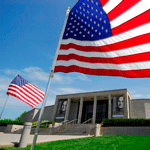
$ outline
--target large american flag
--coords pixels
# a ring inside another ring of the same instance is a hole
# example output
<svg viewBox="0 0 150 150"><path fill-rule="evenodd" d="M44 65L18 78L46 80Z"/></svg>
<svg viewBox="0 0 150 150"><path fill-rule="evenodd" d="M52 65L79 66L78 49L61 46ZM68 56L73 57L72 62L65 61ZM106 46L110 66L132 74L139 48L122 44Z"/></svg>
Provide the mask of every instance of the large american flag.
<svg viewBox="0 0 150 150"><path fill-rule="evenodd" d="M17 75L10 84L7 92L7 95L11 95L19 99L32 107L32 108L37 105L41 102L43 101L45 93L39 89L34 85L30 83L26 80L24 79L19 75Z"/></svg>
<svg viewBox="0 0 150 150"><path fill-rule="evenodd" d="M73 7L69 14L58 54L57 59L55 66L54 72L63 72L67 73L72 72L78 72L86 74L95 75L117 76L128 77L132 78L135 77L150 77L150 0L79 0L77 4Z"/></svg>

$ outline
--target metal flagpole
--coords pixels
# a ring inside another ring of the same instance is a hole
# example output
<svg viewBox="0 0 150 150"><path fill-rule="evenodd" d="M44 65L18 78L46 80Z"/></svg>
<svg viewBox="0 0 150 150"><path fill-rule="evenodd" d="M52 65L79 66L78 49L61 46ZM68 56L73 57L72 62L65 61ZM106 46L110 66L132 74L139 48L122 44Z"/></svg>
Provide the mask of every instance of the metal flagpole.
<svg viewBox="0 0 150 150"><path fill-rule="evenodd" d="M1 113L0 118L0 120L3 113L4 109L8 99L9 95L7 95L7 97L5 103L3 107L3 109Z"/></svg>
<svg viewBox="0 0 150 150"><path fill-rule="evenodd" d="M44 110L45 105L47 98L48 94L51 81L52 77L53 78L54 69L56 62L56 58L57 60L58 53L60 46L62 38L64 32L68 17L70 11L70 7L67 7L66 15L65 20L63 26L63 27L59 41L56 52L52 66L50 75L49 76L49 77L46 90L43 102L42 101L42 106L40 112L37 125L36 130L34 136L33 142L31 148L31 150L34 150L34 146L36 143L37 138L39 130L39 128L41 120Z"/></svg>
<svg viewBox="0 0 150 150"><path fill-rule="evenodd" d="M9 95L8 94L5 102L5 103L3 107L3 109L1 113L0 118L0 120L3 113L4 109L8 99ZM18 70L15 77L18 75L19 71Z"/></svg>

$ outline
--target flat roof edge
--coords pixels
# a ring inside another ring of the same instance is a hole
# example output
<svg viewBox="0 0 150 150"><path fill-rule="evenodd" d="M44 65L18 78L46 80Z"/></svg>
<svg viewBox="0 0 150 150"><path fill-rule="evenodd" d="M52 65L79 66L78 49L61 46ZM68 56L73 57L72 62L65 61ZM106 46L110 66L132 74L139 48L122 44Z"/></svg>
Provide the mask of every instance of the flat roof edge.
<svg viewBox="0 0 150 150"><path fill-rule="evenodd" d="M150 97L149 99L147 98L142 98L140 99L131 99L134 100L150 100Z"/></svg>
<svg viewBox="0 0 150 150"><path fill-rule="evenodd" d="M105 92L118 91L124 91L125 90L129 92L127 88L123 89L121 89L109 90L100 91L86 92L78 93L66 94L56 95L56 97L59 96L57 97L61 96L65 96L74 95L85 94L92 93L90 94L94 93Z"/></svg>

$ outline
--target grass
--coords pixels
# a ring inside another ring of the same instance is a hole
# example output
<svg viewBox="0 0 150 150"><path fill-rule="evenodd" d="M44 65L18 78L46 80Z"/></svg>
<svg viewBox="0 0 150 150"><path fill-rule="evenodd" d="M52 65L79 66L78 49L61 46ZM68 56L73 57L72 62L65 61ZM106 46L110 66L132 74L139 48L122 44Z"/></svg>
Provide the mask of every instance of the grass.
<svg viewBox="0 0 150 150"><path fill-rule="evenodd" d="M104 135L106 136L95 137L91 137L79 139L66 140L60 141L56 141L38 144L36 144L34 149L37 150L132 150L143 150L150 149L149 143L150 141L150 137L148 136L138 136L120 135ZM31 149L31 145L29 145L25 148L10 148L12 147L6 148L0 148L0 150L29 150Z"/></svg>

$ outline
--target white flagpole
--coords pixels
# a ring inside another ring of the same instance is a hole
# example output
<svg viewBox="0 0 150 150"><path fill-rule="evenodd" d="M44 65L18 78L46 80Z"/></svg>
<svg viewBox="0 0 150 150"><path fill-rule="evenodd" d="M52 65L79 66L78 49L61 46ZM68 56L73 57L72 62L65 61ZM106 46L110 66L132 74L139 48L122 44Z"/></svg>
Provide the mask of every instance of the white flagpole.
<svg viewBox="0 0 150 150"><path fill-rule="evenodd" d="M53 71L55 66L58 54L59 51L62 38L65 28L67 21L70 10L70 7L67 7L66 15L65 20L63 26L63 27L59 41L55 55L54 60L52 66L51 71Z"/></svg>
<svg viewBox="0 0 150 150"><path fill-rule="evenodd" d="M3 109L1 113L0 118L0 120L3 113L4 109L8 99L9 95L8 94L5 102L5 103L3 107ZM15 77L18 75L19 71L18 70Z"/></svg>
<svg viewBox="0 0 150 150"><path fill-rule="evenodd" d="M8 99L9 95L7 95L7 97L5 103L3 107L3 109L1 113L0 118L0 120L3 113L4 109Z"/></svg>
<svg viewBox="0 0 150 150"><path fill-rule="evenodd" d="M48 94L51 81L51 80L53 77L54 68L56 63L56 60L58 55L58 51L59 51L62 38L64 32L68 17L70 11L70 7L67 7L66 15L65 20L63 25L63 29L62 29L59 41L56 52L52 66L50 75L49 76L49 77L46 90L43 102L42 101L42 105L38 119L38 124L37 122L36 130L34 136L33 142L31 148L31 150L34 150L34 146L36 143L37 138L39 130L39 128L41 120L44 110L45 105L47 98Z"/></svg>

